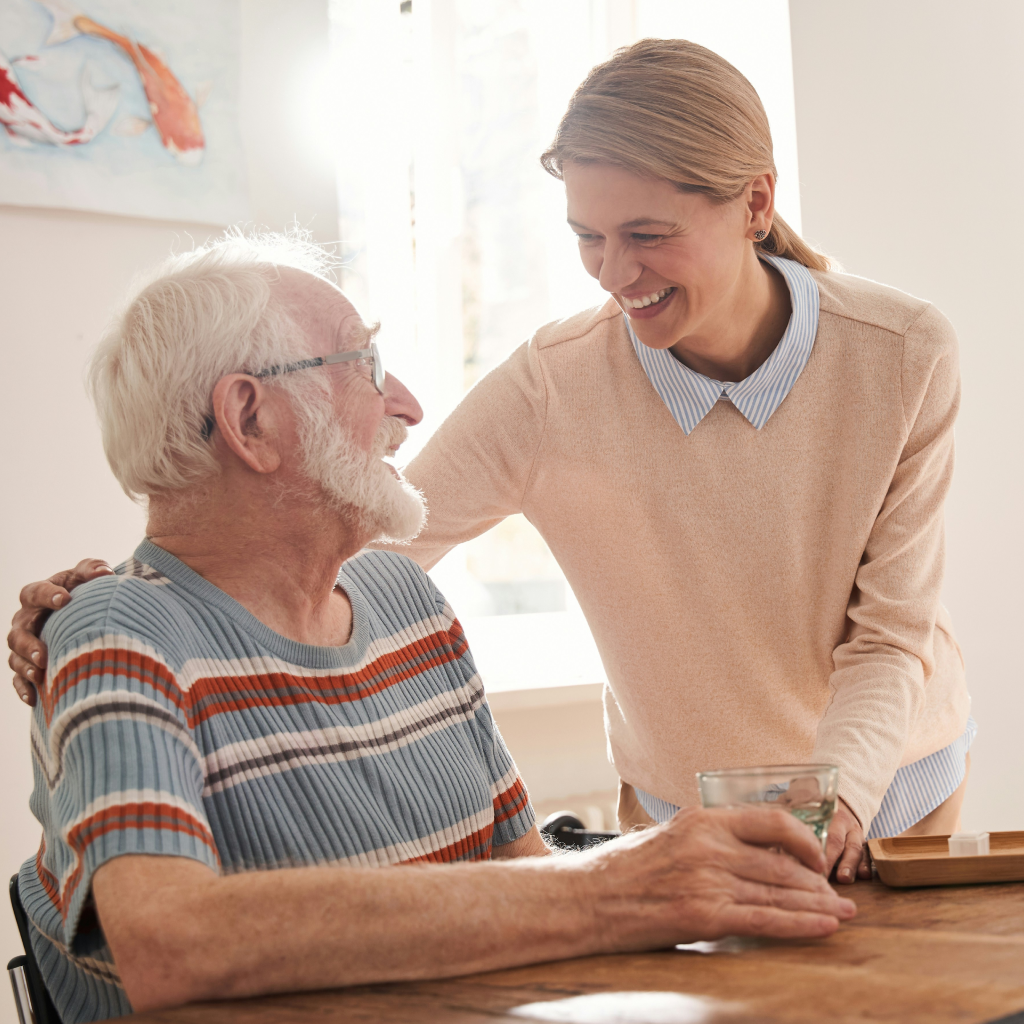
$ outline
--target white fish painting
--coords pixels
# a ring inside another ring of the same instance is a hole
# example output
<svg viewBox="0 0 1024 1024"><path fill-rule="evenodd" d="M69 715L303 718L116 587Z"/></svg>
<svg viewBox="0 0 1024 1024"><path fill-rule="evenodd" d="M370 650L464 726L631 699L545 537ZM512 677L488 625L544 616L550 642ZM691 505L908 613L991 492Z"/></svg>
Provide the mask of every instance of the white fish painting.
<svg viewBox="0 0 1024 1024"><path fill-rule="evenodd" d="M34 143L58 146L73 146L90 142L109 122L118 102L118 86L98 91L92 84L87 69L80 82L86 117L81 128L68 131L59 128L41 111L35 107L20 87L14 68L0 52L0 123L14 143L25 146Z"/></svg>

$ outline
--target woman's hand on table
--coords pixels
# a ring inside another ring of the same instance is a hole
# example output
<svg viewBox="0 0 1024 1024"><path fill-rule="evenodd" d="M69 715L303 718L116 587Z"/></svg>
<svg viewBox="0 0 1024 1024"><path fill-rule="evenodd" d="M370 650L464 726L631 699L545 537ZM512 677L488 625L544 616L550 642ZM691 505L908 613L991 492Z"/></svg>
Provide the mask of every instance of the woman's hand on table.
<svg viewBox="0 0 1024 1024"><path fill-rule="evenodd" d="M829 830L826 853L827 865L827 873L831 874L834 868L836 881L843 884L852 884L856 879L871 880L871 870L868 858L868 849L860 821L845 802L840 798Z"/></svg>
<svg viewBox="0 0 1024 1024"><path fill-rule="evenodd" d="M114 572L107 563L98 559L84 559L73 569L58 573L46 580L29 584L22 589L20 596L21 606L12 619L12 627L7 639L10 650L9 665L15 674L13 684L20 698L30 706L35 706L38 687L44 682L47 659L46 647L39 637L45 622L53 611L65 606L71 597L71 591L82 583Z"/></svg>

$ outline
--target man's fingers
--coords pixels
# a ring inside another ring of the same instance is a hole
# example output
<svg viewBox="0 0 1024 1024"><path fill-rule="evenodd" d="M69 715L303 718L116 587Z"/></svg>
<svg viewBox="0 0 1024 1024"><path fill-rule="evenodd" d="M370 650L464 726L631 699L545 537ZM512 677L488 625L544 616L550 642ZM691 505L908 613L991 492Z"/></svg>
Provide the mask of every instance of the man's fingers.
<svg viewBox="0 0 1024 1024"><path fill-rule="evenodd" d="M733 816L732 829L734 835L743 842L759 846L780 846L804 864L812 871L824 872L825 861L819 841L811 829L786 811L751 808L730 811Z"/></svg>
<svg viewBox="0 0 1024 1024"><path fill-rule="evenodd" d="M796 889L814 893L824 894L832 891L824 875L808 868L791 857L776 851L738 844L725 866L735 875L752 883Z"/></svg>
<svg viewBox="0 0 1024 1024"><path fill-rule="evenodd" d="M767 906L733 905L723 909L717 922L723 927L722 935L756 936L786 938L817 938L831 936L839 928L839 921L835 916L801 911L795 912Z"/></svg>
<svg viewBox="0 0 1024 1024"><path fill-rule="evenodd" d="M843 920L852 919L857 913L856 903L840 896L828 885L824 892L806 890L740 881L736 887L734 895L738 904L768 906L790 911L824 914Z"/></svg>
<svg viewBox="0 0 1024 1024"><path fill-rule="evenodd" d="M34 707L36 702L36 692L33 686L29 685L24 679L19 676L15 676L13 683L15 689L20 699L30 707Z"/></svg>

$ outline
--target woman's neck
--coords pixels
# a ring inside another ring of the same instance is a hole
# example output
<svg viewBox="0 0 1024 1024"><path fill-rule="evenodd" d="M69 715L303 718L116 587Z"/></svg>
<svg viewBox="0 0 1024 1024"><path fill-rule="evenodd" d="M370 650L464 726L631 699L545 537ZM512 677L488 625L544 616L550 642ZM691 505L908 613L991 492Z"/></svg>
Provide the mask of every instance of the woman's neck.
<svg viewBox="0 0 1024 1024"><path fill-rule="evenodd" d="M785 333L792 313L790 294L785 280L778 271L752 254L755 265L748 265L727 302L723 303L713 320L702 325L699 335L684 338L671 347L672 353L686 366L714 380L733 382L743 380L754 372L768 359Z"/></svg>

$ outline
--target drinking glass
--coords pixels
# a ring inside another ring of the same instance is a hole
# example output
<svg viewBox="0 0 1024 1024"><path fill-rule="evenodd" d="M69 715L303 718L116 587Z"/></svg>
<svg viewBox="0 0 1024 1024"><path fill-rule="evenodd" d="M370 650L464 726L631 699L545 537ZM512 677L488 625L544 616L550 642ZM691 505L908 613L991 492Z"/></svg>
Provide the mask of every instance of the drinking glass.
<svg viewBox="0 0 1024 1024"><path fill-rule="evenodd" d="M812 764L739 768L697 773L703 807L738 807L750 805L787 810L812 828L825 850L829 826L836 808L839 769L834 765Z"/></svg>

